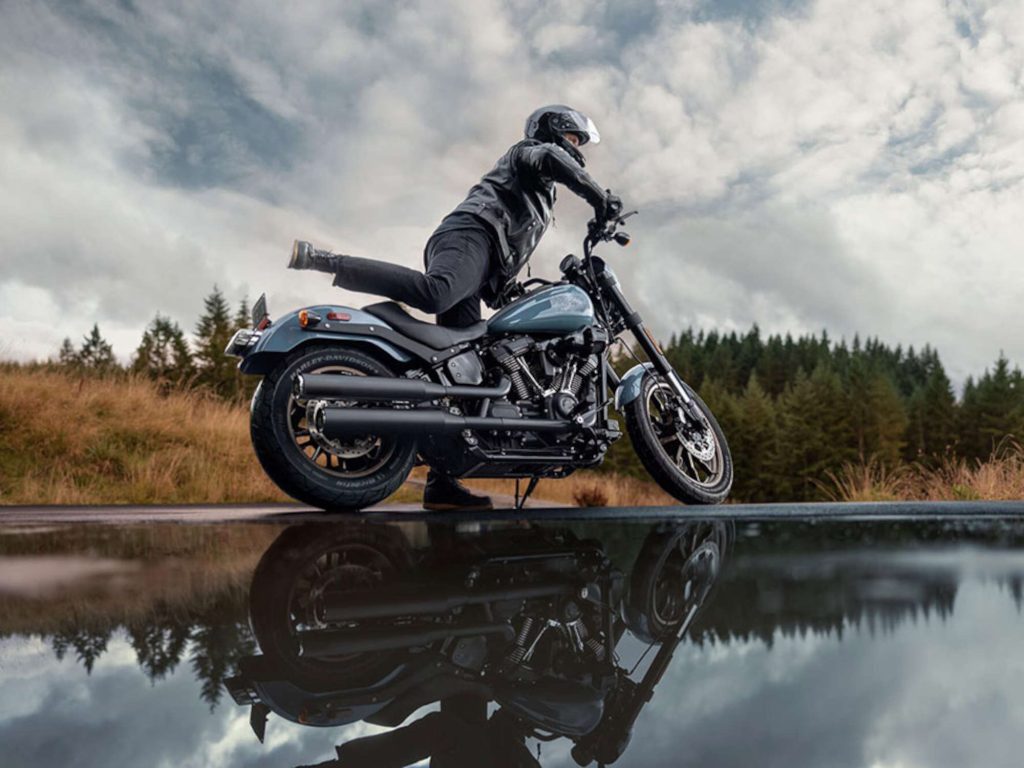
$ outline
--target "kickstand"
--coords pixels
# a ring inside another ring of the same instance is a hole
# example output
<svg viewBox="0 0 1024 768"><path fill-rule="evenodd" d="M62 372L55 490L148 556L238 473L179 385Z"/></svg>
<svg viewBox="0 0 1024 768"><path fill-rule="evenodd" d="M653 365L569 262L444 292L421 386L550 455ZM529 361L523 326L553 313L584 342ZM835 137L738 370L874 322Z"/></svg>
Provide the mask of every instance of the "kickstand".
<svg viewBox="0 0 1024 768"><path fill-rule="evenodd" d="M535 489L540 479L538 476L532 476L524 493L520 498L519 487L519 478L516 478L515 487L515 508L518 510L523 509L527 500Z"/></svg>

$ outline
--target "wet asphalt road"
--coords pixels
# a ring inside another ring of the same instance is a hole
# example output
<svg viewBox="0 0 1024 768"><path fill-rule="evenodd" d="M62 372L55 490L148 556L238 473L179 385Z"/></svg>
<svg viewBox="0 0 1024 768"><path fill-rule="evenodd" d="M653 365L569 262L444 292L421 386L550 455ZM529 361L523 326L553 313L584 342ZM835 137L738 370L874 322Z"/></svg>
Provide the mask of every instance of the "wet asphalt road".
<svg viewBox="0 0 1024 768"><path fill-rule="evenodd" d="M719 507L678 506L623 508L580 508L543 506L541 502L532 502L526 510L516 511L510 506L490 512L428 513L415 504L378 505L359 513L328 513L298 504L248 504L149 506L23 506L0 508L0 524L93 523L121 524L155 522L201 523L245 521L285 522L356 515L376 519L460 518L475 519L510 518L553 519L680 519L713 516L717 518L770 519L826 518L831 519L889 519L968 516L983 518L1024 517L1024 501L986 502L967 502L833 503L726 505Z"/></svg>

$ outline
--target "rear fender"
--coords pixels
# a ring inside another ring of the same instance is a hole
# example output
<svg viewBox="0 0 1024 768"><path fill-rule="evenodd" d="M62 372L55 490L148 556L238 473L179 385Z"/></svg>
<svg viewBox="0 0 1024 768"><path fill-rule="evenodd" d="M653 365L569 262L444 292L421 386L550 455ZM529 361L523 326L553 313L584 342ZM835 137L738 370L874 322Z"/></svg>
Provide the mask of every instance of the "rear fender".
<svg viewBox="0 0 1024 768"><path fill-rule="evenodd" d="M262 375L271 372L280 358L302 347L315 342L334 344L355 344L374 347L398 362L406 363L414 359L411 355L392 342L378 337L371 331L362 331L369 328L394 331L389 325L375 316L358 309L331 305L320 305L304 308L322 318L319 324L312 328L304 328L300 325L298 317L300 310L293 311L277 320L262 332L259 339L240 362L239 368L242 373ZM328 313L336 313L349 316L350 320L328 320ZM349 333L342 329L349 323L360 327L357 332Z"/></svg>

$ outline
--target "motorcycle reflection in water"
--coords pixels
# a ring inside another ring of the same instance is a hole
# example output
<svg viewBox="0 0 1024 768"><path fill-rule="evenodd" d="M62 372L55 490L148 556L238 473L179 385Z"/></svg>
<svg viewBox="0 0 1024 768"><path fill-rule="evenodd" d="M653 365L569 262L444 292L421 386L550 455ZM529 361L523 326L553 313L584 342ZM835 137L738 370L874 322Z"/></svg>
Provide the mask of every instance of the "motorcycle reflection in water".
<svg viewBox="0 0 1024 768"><path fill-rule="evenodd" d="M539 766L525 741L569 738L578 765L613 764L628 746L633 725L714 586L733 535L728 523L702 521L652 525L626 573L614 564L601 540L579 538L568 528L517 526L463 530L447 526L406 524L302 525L287 529L264 554L254 575L250 598L251 624L262 654L244 658L227 687L237 703L251 706L250 723L262 742L269 714L311 726L339 726L359 721L394 728L381 734L352 740L337 746L337 757L318 766L408 766L430 757L430 766ZM656 652L641 678L634 681L615 653L627 631ZM401 727L418 708L438 702L441 709Z"/></svg>

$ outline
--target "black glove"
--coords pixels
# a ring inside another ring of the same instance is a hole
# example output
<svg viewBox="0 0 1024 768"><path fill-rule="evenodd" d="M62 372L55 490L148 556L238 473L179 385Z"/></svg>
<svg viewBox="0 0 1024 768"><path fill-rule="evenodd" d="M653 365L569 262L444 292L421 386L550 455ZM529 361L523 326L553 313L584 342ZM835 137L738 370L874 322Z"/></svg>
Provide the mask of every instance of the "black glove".
<svg viewBox="0 0 1024 768"><path fill-rule="evenodd" d="M623 203L620 197L614 194L610 190L606 190L606 194L600 214L600 218L604 221L608 221L619 216L623 209Z"/></svg>

